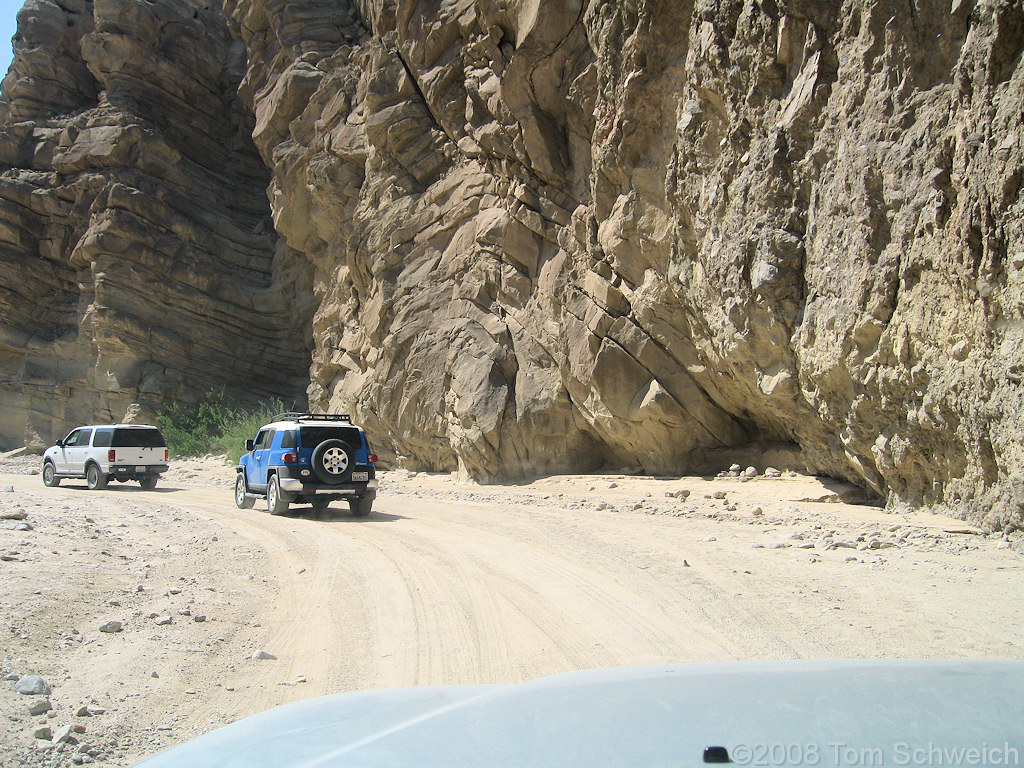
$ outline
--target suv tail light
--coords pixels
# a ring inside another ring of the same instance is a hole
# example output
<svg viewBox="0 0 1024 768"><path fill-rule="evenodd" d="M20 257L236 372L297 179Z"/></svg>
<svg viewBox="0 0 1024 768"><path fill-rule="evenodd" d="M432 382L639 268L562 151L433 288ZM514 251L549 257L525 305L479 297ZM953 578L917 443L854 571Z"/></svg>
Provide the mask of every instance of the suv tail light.
<svg viewBox="0 0 1024 768"><path fill-rule="evenodd" d="M298 460L298 454L295 452L285 452L282 457L282 463L296 463Z"/></svg>
<svg viewBox="0 0 1024 768"><path fill-rule="evenodd" d="M165 448L165 455L164 460L165 462L169 462L169 449Z"/></svg>
<svg viewBox="0 0 1024 768"><path fill-rule="evenodd" d="M371 453L368 457L368 461L372 464L377 462L378 461L378 457L375 453Z"/></svg>
<svg viewBox="0 0 1024 768"><path fill-rule="evenodd" d="M116 458L115 459L116 454L115 449L108 449L107 460L109 462L115 462Z"/></svg>

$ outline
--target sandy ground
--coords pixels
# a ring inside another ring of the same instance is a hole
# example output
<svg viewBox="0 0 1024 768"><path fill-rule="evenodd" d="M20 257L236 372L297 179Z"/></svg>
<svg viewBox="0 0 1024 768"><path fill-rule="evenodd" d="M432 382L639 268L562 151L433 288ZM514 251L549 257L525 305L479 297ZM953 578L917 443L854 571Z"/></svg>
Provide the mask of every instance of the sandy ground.
<svg viewBox="0 0 1024 768"><path fill-rule="evenodd" d="M154 492L130 483L91 493L77 480L45 489L31 459L0 461L0 571L0 672L8 678L0 695L0 766L124 765L236 719L300 698L368 688L436 684L515 682L558 672L607 666L705 660L862 657L1024 657L1024 539L983 534L958 521L921 512L900 514L839 501L849 488L810 477L659 479L608 475L553 477L522 485L466 487L449 476L385 472L373 515L356 520L340 504L319 518L304 506L281 518L233 506L233 467L213 458L177 462ZM15 680L37 673L52 687L50 713L32 716L28 706L42 698L14 692ZM35 735L42 727L57 735L74 726L69 741L57 744ZM109 620L122 623L119 633L99 630ZM260 650L277 658L252 658Z"/></svg>

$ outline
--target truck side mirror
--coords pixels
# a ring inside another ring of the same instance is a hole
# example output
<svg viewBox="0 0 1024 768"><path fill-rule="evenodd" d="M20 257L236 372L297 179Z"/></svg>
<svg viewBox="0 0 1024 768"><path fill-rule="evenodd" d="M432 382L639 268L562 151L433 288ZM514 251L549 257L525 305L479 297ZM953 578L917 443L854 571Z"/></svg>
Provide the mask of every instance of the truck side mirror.
<svg viewBox="0 0 1024 768"><path fill-rule="evenodd" d="M254 446L254 441L251 439L249 439L245 441L245 448L247 452L251 452L252 451Z"/></svg>

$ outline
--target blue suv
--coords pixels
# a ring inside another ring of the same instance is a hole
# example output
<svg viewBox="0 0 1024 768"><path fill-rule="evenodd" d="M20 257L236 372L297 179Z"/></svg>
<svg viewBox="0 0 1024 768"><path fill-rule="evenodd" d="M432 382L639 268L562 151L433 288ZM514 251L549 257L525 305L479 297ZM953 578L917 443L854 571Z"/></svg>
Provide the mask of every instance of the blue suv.
<svg viewBox="0 0 1024 768"><path fill-rule="evenodd" d="M266 497L269 513L276 515L286 512L290 503L310 504L315 512L323 513L332 501L347 499L351 512L358 517L369 516L376 494L377 484L374 465L377 460L361 427L352 424L348 414L318 414L289 412L278 415L273 422L261 427L255 439L246 441L246 453L238 461L234 500L239 508L253 508L256 497Z"/></svg>

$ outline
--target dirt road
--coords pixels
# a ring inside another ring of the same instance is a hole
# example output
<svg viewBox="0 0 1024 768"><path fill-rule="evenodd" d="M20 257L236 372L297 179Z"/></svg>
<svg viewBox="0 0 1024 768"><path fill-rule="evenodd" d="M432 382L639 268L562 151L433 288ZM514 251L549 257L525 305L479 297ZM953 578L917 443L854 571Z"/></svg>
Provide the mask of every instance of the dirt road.
<svg viewBox="0 0 1024 768"><path fill-rule="evenodd" d="M75 481L44 489L39 476L0 473L0 514L21 509L25 518L0 524L1 671L40 674L52 687L53 714L28 715L29 697L14 693L12 680L0 700L0 765L71 765L73 759L120 766L232 720L303 697L375 687L516 681L563 671L603 666L705 660L823 657L1024 657L1024 545L1019 539L980 535L958 521L922 513L894 515L874 507L837 503L837 488L808 477L655 480L621 476L556 477L518 486L460 486L449 476L386 473L374 513L356 520L340 505L321 519L304 506L281 518L233 506L231 468L211 461L179 463L154 492L129 484L94 493ZM72 743L41 750L35 729L68 724L85 727ZM122 623L117 633L99 630L108 620ZM87 703L103 713L77 715ZM277 658L253 659L258 650ZM18 521L32 529L9 530Z"/></svg>

